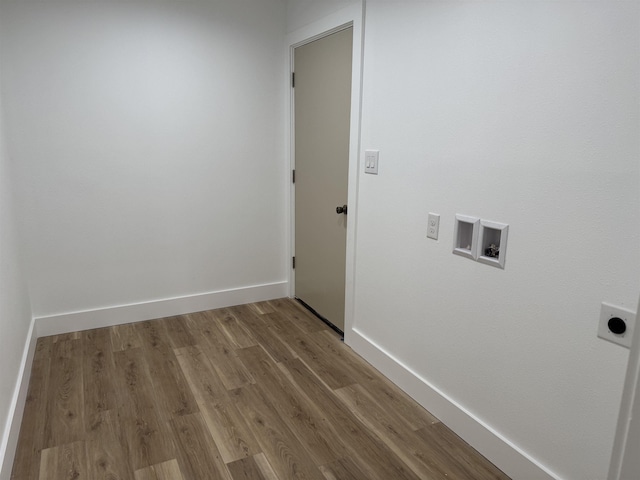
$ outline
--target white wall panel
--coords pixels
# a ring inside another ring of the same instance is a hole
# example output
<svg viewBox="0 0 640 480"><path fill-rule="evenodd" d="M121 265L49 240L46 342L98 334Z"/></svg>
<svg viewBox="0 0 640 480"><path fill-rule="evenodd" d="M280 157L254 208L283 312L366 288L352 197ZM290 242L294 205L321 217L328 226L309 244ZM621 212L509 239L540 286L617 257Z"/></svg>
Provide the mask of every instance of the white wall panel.
<svg viewBox="0 0 640 480"><path fill-rule="evenodd" d="M3 4L2 41L2 75L10 145L16 168L17 209L25 237L26 268L36 318L280 282L286 279L285 166L282 135L284 116L283 46L285 31L285 4L279 0L240 0L236 1L138 2L9 1Z"/></svg>
<svg viewBox="0 0 640 480"><path fill-rule="evenodd" d="M381 349L454 403L557 476L568 479L605 478L612 447L628 351L596 337L601 301L635 309L640 287L640 116L640 14L638 2L406 2L369 0L365 28L362 149L380 149L379 176L360 175L356 266L355 329ZM456 213L509 224L509 250L504 271L450 253ZM426 239L428 211L441 214L439 241Z"/></svg>

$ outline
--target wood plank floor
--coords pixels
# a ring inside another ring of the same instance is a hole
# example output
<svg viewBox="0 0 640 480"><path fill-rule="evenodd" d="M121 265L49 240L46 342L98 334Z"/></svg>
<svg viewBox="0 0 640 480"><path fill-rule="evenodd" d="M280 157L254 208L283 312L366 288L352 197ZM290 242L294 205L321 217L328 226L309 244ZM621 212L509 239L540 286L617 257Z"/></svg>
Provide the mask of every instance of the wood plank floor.
<svg viewBox="0 0 640 480"><path fill-rule="evenodd" d="M428 412L422 408L347 347L334 332L292 300L284 299L38 339L24 416L11 478L17 480L284 480L509 479Z"/></svg>

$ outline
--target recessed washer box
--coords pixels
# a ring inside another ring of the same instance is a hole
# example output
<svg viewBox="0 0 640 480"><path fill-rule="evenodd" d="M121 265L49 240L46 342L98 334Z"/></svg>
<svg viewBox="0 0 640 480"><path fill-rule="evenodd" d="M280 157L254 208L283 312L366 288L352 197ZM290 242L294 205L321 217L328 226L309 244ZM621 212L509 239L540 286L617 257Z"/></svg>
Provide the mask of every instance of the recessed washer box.
<svg viewBox="0 0 640 480"><path fill-rule="evenodd" d="M478 261L482 263L490 265L503 269L505 264L509 225L485 220L480 220L480 224L478 244Z"/></svg>
<svg viewBox="0 0 640 480"><path fill-rule="evenodd" d="M454 236L453 253L462 256L475 260L477 257L478 233L478 227L480 222L480 218L457 214L455 217Z"/></svg>

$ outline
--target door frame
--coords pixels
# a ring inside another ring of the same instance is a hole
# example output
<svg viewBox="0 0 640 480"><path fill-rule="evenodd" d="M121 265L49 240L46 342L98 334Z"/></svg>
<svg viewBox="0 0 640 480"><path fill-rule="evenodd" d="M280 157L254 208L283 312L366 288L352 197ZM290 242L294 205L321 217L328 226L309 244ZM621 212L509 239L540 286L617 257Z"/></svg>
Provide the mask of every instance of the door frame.
<svg viewBox="0 0 640 480"><path fill-rule="evenodd" d="M345 325L344 329L345 343L349 344L353 326L355 281L355 254L357 215L358 182L360 159L360 130L361 118L362 52L363 38L364 2L358 2L294 31L287 36L286 67L286 82L290 85L294 59L294 50L298 47L347 28L353 27L351 104L348 180L348 197L349 213L347 217L347 228L345 278ZM294 98L294 90L289 87L289 95L285 95L285 135L286 157L289 168L287 172L288 191L288 253L287 264L289 291L289 297L295 297L295 271L292 267L291 259L295 254L295 190L290 173L295 169L294 142L295 137Z"/></svg>
<svg viewBox="0 0 640 480"><path fill-rule="evenodd" d="M637 458L637 453L629 445L629 439L634 438L636 443L640 435L640 328L636 327L631 345L621 403L608 474L608 480L623 480L623 477L636 479L640 472L630 470L638 470L640 463ZM640 322L640 299L636 313L636 325ZM636 477L626 477L630 474Z"/></svg>

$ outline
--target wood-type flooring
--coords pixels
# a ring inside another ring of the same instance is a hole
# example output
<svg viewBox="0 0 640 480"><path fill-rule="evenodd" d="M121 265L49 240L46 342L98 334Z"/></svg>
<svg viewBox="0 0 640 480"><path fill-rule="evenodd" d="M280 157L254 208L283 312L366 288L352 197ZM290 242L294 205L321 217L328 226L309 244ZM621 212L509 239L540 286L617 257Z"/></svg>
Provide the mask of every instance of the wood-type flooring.
<svg viewBox="0 0 640 480"><path fill-rule="evenodd" d="M330 480L505 479L509 478L341 342L339 336L293 300L283 299L39 339L11 478L15 480L284 480L293 479Z"/></svg>

